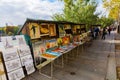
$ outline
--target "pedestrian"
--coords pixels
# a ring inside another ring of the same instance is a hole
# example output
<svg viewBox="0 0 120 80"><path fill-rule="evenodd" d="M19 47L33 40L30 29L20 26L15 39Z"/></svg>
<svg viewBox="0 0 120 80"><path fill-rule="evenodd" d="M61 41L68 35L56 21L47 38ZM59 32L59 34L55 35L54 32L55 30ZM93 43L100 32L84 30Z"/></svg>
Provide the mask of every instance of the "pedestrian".
<svg viewBox="0 0 120 80"><path fill-rule="evenodd" d="M110 26L108 29L109 36L110 34L112 29L111 28Z"/></svg>
<svg viewBox="0 0 120 80"><path fill-rule="evenodd" d="M95 27L94 31L95 33L95 39L98 37L99 29L98 27Z"/></svg>
<svg viewBox="0 0 120 80"><path fill-rule="evenodd" d="M102 35L102 39L106 40L105 39L105 36L107 33L105 26L103 29Z"/></svg>

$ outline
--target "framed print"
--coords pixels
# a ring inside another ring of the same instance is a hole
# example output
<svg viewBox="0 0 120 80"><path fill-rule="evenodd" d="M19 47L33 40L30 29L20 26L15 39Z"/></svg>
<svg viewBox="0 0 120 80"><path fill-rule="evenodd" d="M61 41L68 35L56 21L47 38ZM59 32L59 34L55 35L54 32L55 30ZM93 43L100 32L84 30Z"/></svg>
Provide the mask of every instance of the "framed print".
<svg viewBox="0 0 120 80"><path fill-rule="evenodd" d="M4 61L7 61L19 58L18 53L16 48L10 48L2 51L3 55Z"/></svg>
<svg viewBox="0 0 120 80"><path fill-rule="evenodd" d="M29 27L30 35L31 39L40 38L40 34L39 25L38 23L29 23Z"/></svg>
<svg viewBox="0 0 120 80"><path fill-rule="evenodd" d="M19 46L18 49L20 57L30 54L31 54L31 52L29 46Z"/></svg>
<svg viewBox="0 0 120 80"><path fill-rule="evenodd" d="M56 36L56 29L55 24L49 24L49 35L52 36Z"/></svg>
<svg viewBox="0 0 120 80"><path fill-rule="evenodd" d="M5 67L6 65L7 72L9 72L22 67L21 64L20 59L16 59L12 60L5 62Z"/></svg>
<svg viewBox="0 0 120 80"><path fill-rule="evenodd" d="M29 61L25 63L25 67L28 75L34 72L35 70L35 69L33 64L34 63Z"/></svg>
<svg viewBox="0 0 120 80"><path fill-rule="evenodd" d="M28 56L21 57L21 60L22 66L25 66L25 63L29 62L33 63L33 59L31 55L26 55Z"/></svg>
<svg viewBox="0 0 120 80"><path fill-rule="evenodd" d="M49 25L44 23L43 23L41 24L40 25L40 36L44 36L49 35Z"/></svg>
<svg viewBox="0 0 120 80"><path fill-rule="evenodd" d="M3 47L6 49L14 47L13 46L12 42L12 38L9 36L5 37L1 37L1 42L3 43Z"/></svg>
<svg viewBox="0 0 120 80"><path fill-rule="evenodd" d="M20 80L25 77L24 73L22 68L20 68L18 69L8 73L8 76L9 80Z"/></svg>

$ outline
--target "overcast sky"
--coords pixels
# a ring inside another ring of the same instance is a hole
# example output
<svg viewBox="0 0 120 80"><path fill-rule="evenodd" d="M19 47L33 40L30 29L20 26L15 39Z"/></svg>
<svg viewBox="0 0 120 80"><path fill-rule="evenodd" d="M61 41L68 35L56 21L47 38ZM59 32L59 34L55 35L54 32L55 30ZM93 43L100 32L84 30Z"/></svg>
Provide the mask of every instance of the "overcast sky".
<svg viewBox="0 0 120 80"><path fill-rule="evenodd" d="M8 25L15 25L24 24L24 23L26 19L26 18L41 19L51 20L51 16L55 13L62 13L63 5L64 7L63 2L61 2L57 0L0 0L0 26L5 26L6 23L8 23ZM102 7L101 1L100 3L97 11L99 11L104 10L100 7Z"/></svg>

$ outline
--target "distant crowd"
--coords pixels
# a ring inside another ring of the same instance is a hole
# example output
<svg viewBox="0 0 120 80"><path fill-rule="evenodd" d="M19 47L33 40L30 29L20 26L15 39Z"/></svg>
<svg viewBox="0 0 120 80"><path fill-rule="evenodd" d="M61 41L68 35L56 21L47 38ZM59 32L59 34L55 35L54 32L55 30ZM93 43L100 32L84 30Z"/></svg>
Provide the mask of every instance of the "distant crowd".
<svg viewBox="0 0 120 80"><path fill-rule="evenodd" d="M95 39L97 39L97 37L101 37L101 39L105 40L107 34L110 35L111 33L111 31L115 31L117 29L114 27L109 26L107 27L102 28L98 27L94 27L90 29L92 38Z"/></svg>

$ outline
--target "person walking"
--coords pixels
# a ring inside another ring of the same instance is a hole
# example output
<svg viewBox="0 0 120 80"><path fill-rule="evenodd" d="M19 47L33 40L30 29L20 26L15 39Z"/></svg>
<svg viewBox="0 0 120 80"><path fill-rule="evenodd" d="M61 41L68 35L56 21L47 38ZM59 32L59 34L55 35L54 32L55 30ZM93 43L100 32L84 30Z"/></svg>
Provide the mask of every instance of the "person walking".
<svg viewBox="0 0 120 80"><path fill-rule="evenodd" d="M108 29L109 36L110 34L112 29L111 28L110 26Z"/></svg>
<svg viewBox="0 0 120 80"><path fill-rule="evenodd" d="M107 34L106 29L104 26L102 34L102 39L106 40L105 39L105 35Z"/></svg>
<svg viewBox="0 0 120 80"><path fill-rule="evenodd" d="M95 27L94 31L95 33L95 39L98 37L99 29L98 27Z"/></svg>

